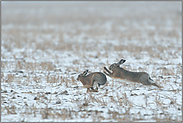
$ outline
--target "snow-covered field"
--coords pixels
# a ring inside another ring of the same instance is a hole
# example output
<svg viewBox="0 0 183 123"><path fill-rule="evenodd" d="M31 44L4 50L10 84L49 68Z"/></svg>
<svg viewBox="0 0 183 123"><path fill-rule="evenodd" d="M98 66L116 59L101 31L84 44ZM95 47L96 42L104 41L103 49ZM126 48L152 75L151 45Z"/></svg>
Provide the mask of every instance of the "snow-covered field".
<svg viewBox="0 0 183 123"><path fill-rule="evenodd" d="M19 121L29 122L50 121L119 121L153 121L157 122L164 121L182 121L182 62L181 7L181 2L91 2L2 2L2 31L1 54L1 121ZM144 71L150 74L151 78L158 84L163 87L160 89L153 86L147 86L136 83L125 83L107 76L107 84L99 88L99 92L86 93L86 88L82 88L82 82L75 80L79 74L88 69L89 73L98 71L103 72L103 66L109 67L113 62L117 62L122 58L127 60L121 67L131 71Z"/></svg>

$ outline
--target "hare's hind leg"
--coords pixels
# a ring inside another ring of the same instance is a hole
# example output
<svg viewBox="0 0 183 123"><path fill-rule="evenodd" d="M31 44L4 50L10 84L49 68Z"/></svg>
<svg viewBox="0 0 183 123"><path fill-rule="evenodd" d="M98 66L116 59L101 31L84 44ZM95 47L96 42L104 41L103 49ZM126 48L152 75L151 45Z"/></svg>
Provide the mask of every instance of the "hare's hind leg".
<svg viewBox="0 0 183 123"><path fill-rule="evenodd" d="M99 82L98 81L94 81L93 83L93 87L95 87L94 92L98 92L99 83L98 85Z"/></svg>
<svg viewBox="0 0 183 123"><path fill-rule="evenodd" d="M158 85L155 83L150 84L153 85L159 88L160 88L162 87Z"/></svg>
<svg viewBox="0 0 183 123"><path fill-rule="evenodd" d="M150 78L148 74L145 74L140 77L140 82L145 85L151 85L155 86L159 88L162 88L158 85Z"/></svg>

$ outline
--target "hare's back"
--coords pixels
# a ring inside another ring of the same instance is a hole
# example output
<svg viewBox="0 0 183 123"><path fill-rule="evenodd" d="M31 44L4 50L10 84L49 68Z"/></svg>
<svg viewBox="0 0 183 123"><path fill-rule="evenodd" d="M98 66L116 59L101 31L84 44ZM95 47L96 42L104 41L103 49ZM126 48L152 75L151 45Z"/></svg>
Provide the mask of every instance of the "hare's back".
<svg viewBox="0 0 183 123"><path fill-rule="evenodd" d="M92 76L93 81L96 81L101 85L105 84L107 80L106 76L102 73L100 72L97 72L93 73L93 78Z"/></svg>

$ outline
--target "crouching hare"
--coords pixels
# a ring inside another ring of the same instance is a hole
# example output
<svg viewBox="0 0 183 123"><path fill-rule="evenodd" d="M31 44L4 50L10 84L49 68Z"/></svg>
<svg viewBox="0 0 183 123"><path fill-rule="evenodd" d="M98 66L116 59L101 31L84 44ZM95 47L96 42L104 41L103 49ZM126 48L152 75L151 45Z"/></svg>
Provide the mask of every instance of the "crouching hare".
<svg viewBox="0 0 183 123"><path fill-rule="evenodd" d="M109 70L105 67L104 66L104 70L105 68L104 73L110 77L115 78L116 78L129 81L132 82L142 83L144 85L153 85L159 88L160 86L157 85L150 77L148 73L144 72L134 72L128 71L120 67L120 65L124 63L127 60L122 59L117 63L112 63L114 64L110 65ZM110 70L113 72L108 71Z"/></svg>
<svg viewBox="0 0 183 123"><path fill-rule="evenodd" d="M82 82L84 88L87 88L87 92L98 92L98 87L100 87L100 85L104 85L106 83L107 79L105 75L106 74L100 73L102 72L97 72L91 73L87 75L86 75L88 71L87 69L86 71L85 71L81 74L78 75L77 80ZM95 89L93 88L95 85L96 87ZM92 90L89 89L91 88Z"/></svg>

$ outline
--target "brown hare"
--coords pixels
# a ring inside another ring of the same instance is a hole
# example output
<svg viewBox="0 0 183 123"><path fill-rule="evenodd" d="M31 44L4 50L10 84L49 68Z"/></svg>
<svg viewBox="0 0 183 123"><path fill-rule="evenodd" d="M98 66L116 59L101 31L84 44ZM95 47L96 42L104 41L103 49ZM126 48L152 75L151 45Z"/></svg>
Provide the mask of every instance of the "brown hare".
<svg viewBox="0 0 183 123"><path fill-rule="evenodd" d="M87 92L98 92L98 87L100 87L100 85L104 85L106 83L107 79L105 75L106 74L100 73L102 72L97 72L91 73L87 75L86 75L88 71L87 69L86 71L85 71L81 74L78 75L77 80L82 82L84 88L87 88ZM95 89L93 88L95 85L96 87ZM92 90L89 89L91 88Z"/></svg>
<svg viewBox="0 0 183 123"><path fill-rule="evenodd" d="M112 63L114 64L110 65L109 70L105 67L104 68L106 71L103 72L110 77L115 78L116 78L129 81L132 82L142 83L144 85L153 85L159 87L161 86L159 86L155 83L154 82L150 77L148 73L144 72L134 72L128 71L120 67L120 65L124 63L127 60L122 59L117 63ZM108 71L111 70L113 72Z"/></svg>

